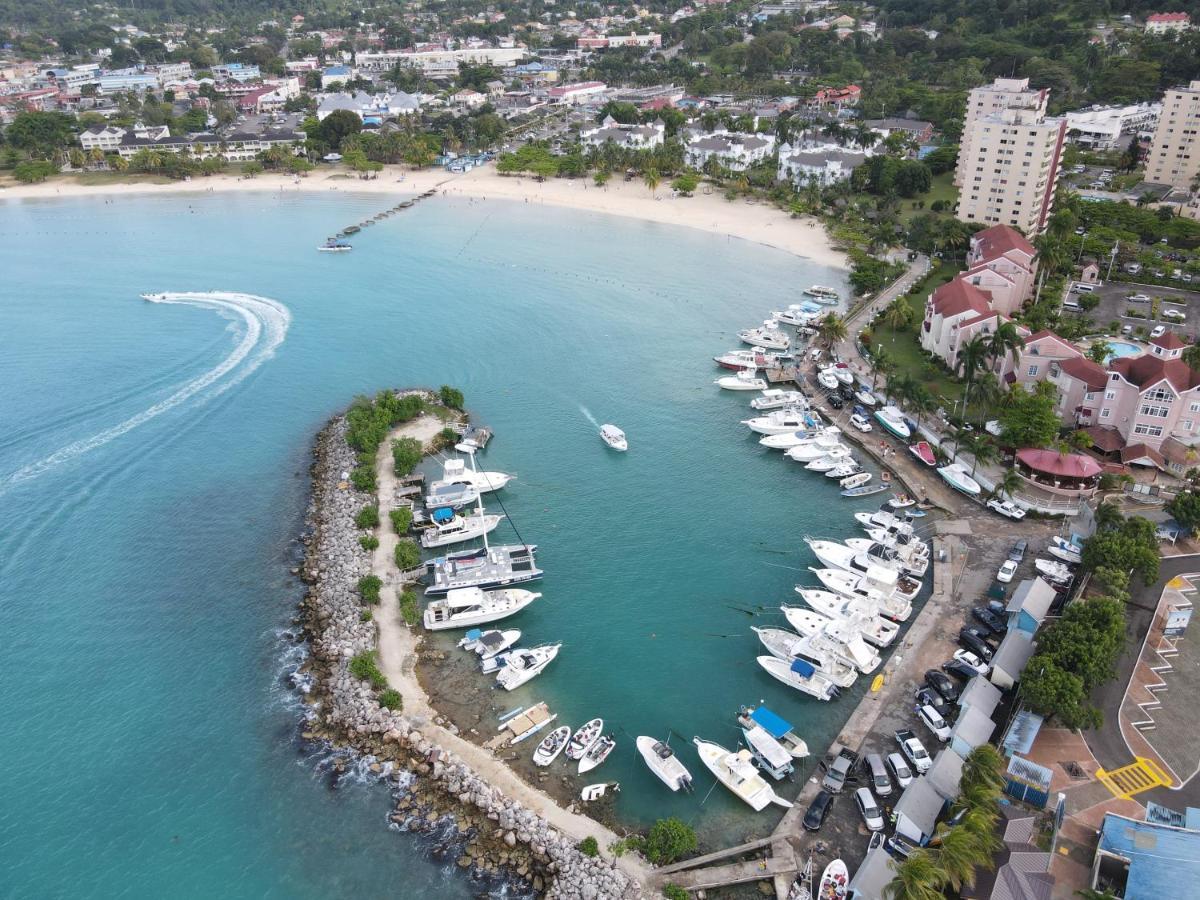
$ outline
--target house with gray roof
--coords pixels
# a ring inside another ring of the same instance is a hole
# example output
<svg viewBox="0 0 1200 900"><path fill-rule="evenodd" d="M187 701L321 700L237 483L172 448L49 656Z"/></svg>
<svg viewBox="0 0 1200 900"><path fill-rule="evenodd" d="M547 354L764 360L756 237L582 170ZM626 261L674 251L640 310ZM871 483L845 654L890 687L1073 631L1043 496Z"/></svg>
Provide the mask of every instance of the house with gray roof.
<svg viewBox="0 0 1200 900"><path fill-rule="evenodd" d="M964 758L949 748L944 748L938 752L929 771L923 776L934 788L941 797L948 802L952 802L958 796L964 762Z"/></svg>
<svg viewBox="0 0 1200 900"><path fill-rule="evenodd" d="M869 156L866 152L842 147L834 144L804 145L798 148L785 144L780 146L777 177L783 181L788 181L800 188L812 183L825 186L849 179L855 169L862 165Z"/></svg>
<svg viewBox="0 0 1200 900"><path fill-rule="evenodd" d="M600 147L609 143L625 149L638 150L649 149L659 146L663 143L665 132L665 124L660 120L647 124L620 124L611 116L606 116L599 126L580 132L580 139L585 147Z"/></svg>
<svg viewBox="0 0 1200 900"><path fill-rule="evenodd" d="M965 759L975 748L987 743L996 727L995 722L978 708L970 707L961 712L952 729L949 746L954 752Z"/></svg>
<svg viewBox="0 0 1200 900"><path fill-rule="evenodd" d="M1056 593L1051 585L1040 577L1023 580L1009 599L1006 609L1009 630L1016 628L1033 635L1044 619L1056 597Z"/></svg>
<svg viewBox="0 0 1200 900"><path fill-rule="evenodd" d="M990 717L994 712L1002 697L1002 692L984 676L976 675L970 679L958 698L959 709L965 710L970 707L976 708Z"/></svg>
<svg viewBox="0 0 1200 900"><path fill-rule="evenodd" d="M1036 649L1032 635L1022 630L1013 628L1008 631L992 659L991 683L1003 690L1011 689L1020 678L1021 673Z"/></svg>
<svg viewBox="0 0 1200 900"><path fill-rule="evenodd" d="M379 119L416 114L420 111L422 100L421 95L402 92L377 94L373 95L360 91L352 93L331 93L320 99L317 110L317 117L320 122L336 110L347 110L353 112L364 120L371 118Z"/></svg>
<svg viewBox="0 0 1200 900"><path fill-rule="evenodd" d="M934 835L936 823L946 805L946 800L926 777L918 777L907 786L893 810L896 817L896 831L915 842L923 844Z"/></svg>
<svg viewBox="0 0 1200 900"><path fill-rule="evenodd" d="M896 876L896 862L883 846L870 850L854 874L848 886L850 900L878 900L885 895L885 889Z"/></svg>
<svg viewBox="0 0 1200 900"><path fill-rule="evenodd" d="M743 171L771 156L775 146L774 135L730 132L722 129L708 133L701 131L694 131L689 134L685 152L685 159L688 165L701 170L710 160L731 171Z"/></svg>
<svg viewBox="0 0 1200 900"><path fill-rule="evenodd" d="M977 868L975 885L964 885L959 894L965 900L1050 900L1054 892L1055 880L1049 873L1051 855L1034 844L1037 828L1036 816L1013 805L1000 807L1006 819L1003 838L1004 846L993 858L996 864L994 869ZM1126 893L1125 897L1143 896Z"/></svg>

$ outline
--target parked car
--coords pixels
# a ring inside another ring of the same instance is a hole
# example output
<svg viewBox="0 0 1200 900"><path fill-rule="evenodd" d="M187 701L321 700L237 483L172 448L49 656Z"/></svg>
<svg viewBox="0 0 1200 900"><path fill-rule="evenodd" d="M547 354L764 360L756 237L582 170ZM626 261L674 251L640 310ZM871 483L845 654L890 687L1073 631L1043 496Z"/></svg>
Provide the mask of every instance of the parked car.
<svg viewBox="0 0 1200 900"><path fill-rule="evenodd" d="M1015 560L1007 559L1001 565L996 575L996 580L1006 584L1011 582L1017 571L1019 565Z"/></svg>
<svg viewBox="0 0 1200 900"><path fill-rule="evenodd" d="M1001 500L997 497L991 497L986 504L987 508L1011 519L1020 520L1024 518L1026 514L1025 510L1014 503L1010 500Z"/></svg>
<svg viewBox="0 0 1200 900"><path fill-rule="evenodd" d="M833 805L835 795L822 789L816 796L808 808L803 819L803 827L807 830L815 832L819 830Z"/></svg>
<svg viewBox="0 0 1200 900"><path fill-rule="evenodd" d="M1161 317L1165 319L1169 319L1177 321L1182 321L1186 319L1186 314L1180 310L1172 308L1168 308L1161 312Z"/></svg>
<svg viewBox="0 0 1200 900"><path fill-rule="evenodd" d="M945 742L949 741L951 730L945 719L931 706L920 706L917 712L919 718L940 741Z"/></svg>
<svg viewBox="0 0 1200 900"><path fill-rule="evenodd" d="M971 617L981 624L990 634L999 636L1007 632L1007 624L1003 617L990 608L977 606L972 608Z"/></svg>
<svg viewBox="0 0 1200 900"><path fill-rule="evenodd" d="M917 705L928 705L933 706L943 717L950 716L953 707L942 696L932 689L928 687L920 687L916 692L915 698Z"/></svg>
<svg viewBox="0 0 1200 900"><path fill-rule="evenodd" d="M1027 549L1028 544L1025 539L1020 539L1015 542L1008 555L1008 559L1011 559L1020 562L1023 558Z"/></svg>
<svg viewBox="0 0 1200 900"><path fill-rule="evenodd" d="M901 748L901 751L918 773L923 774L932 767L932 760L924 746L910 729L895 731L895 737Z"/></svg>
<svg viewBox="0 0 1200 900"><path fill-rule="evenodd" d="M957 685L944 673L936 669L926 670L924 677L925 684L948 702L952 703L958 700L960 691Z"/></svg>
<svg viewBox="0 0 1200 900"><path fill-rule="evenodd" d="M1125 325L1121 330L1121 334L1127 336L1132 335L1133 331L1133 325Z"/></svg>
<svg viewBox="0 0 1200 900"><path fill-rule="evenodd" d="M897 752L891 752L886 759L886 764L897 785L902 789L906 788L913 780L913 775L912 771L902 755Z"/></svg>
<svg viewBox="0 0 1200 900"><path fill-rule="evenodd" d="M850 777L854 766L858 759L858 754L843 747L838 754L828 766L821 784L822 788L832 794L841 793Z"/></svg>
<svg viewBox="0 0 1200 900"><path fill-rule="evenodd" d="M974 652L983 660L990 662L994 651L990 644L985 640L981 631L971 628L964 628L959 631L958 640L965 648Z"/></svg>
<svg viewBox="0 0 1200 900"><path fill-rule="evenodd" d="M853 796L868 830L874 832L882 831L885 826L883 815L870 790L864 787L857 790Z"/></svg>
<svg viewBox="0 0 1200 900"><path fill-rule="evenodd" d="M887 797L892 793L893 787L882 756L877 753L871 753L864 758L865 770L869 777L871 786L876 794L881 797Z"/></svg>
<svg viewBox="0 0 1200 900"><path fill-rule="evenodd" d="M866 433L872 431L872 426L869 420L861 414L856 413L851 416L849 420L852 425L861 432Z"/></svg>
<svg viewBox="0 0 1200 900"><path fill-rule="evenodd" d="M1166 327L1162 325L1157 325L1150 333L1150 338L1156 338L1160 337L1166 333Z"/></svg>
<svg viewBox="0 0 1200 900"><path fill-rule="evenodd" d="M971 651L960 649L953 654L953 659L971 668L975 674L986 676L990 671L990 665L979 658L980 657Z"/></svg>
<svg viewBox="0 0 1200 900"><path fill-rule="evenodd" d="M1148 295L1141 293L1135 293L1127 297L1126 300L1133 303L1149 303L1151 299Z"/></svg>
<svg viewBox="0 0 1200 900"><path fill-rule="evenodd" d="M826 401L831 408L836 410L840 410L845 406L845 402L837 393L830 393L826 399Z"/></svg>
<svg viewBox="0 0 1200 900"><path fill-rule="evenodd" d="M949 674L963 681L968 681L977 674L976 669L957 659L953 659L943 664L942 669Z"/></svg>

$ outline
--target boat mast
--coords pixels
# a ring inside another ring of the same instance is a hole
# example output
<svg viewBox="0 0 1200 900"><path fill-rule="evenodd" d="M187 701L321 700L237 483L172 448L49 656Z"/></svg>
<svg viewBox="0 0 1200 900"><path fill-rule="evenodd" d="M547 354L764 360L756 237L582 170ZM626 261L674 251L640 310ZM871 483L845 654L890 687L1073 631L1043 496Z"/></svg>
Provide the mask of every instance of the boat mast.
<svg viewBox="0 0 1200 900"><path fill-rule="evenodd" d="M482 529L483 527L482 538L486 556L490 557L490 547L488 542L487 531L483 516L483 510L481 498L482 494L478 486L478 479L474 478L471 483L476 491L476 510ZM463 449L470 459L472 471L477 477L478 473L475 461L474 449L464 446Z"/></svg>

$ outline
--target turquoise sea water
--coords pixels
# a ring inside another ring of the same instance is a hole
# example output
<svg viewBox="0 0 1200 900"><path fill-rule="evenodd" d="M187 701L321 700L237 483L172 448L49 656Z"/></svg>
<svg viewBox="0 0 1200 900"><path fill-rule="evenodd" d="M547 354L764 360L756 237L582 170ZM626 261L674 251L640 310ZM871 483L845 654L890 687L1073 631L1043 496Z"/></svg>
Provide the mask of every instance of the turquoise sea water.
<svg viewBox="0 0 1200 900"><path fill-rule="evenodd" d="M263 195L0 204L0 614L6 716L0 735L0 848L7 896L468 896L478 888L429 858L421 842L386 830L387 792L345 779L337 785L296 744L297 707L284 681L287 626L302 590L293 577L313 433L355 394L395 385L452 383L464 389L474 415L498 431L485 464L520 475L503 499L525 538L541 545L545 597L517 622L531 640L563 640L563 655L538 681L496 701L504 709L545 698L569 724L597 714L611 721L621 745L599 775L622 781L621 811L634 820L679 813L711 836L735 835L755 822L720 788L701 806L709 781L685 740L674 739L702 788L694 798L671 797L636 761L631 735L674 731L735 744L731 710L760 698L794 720L814 748L824 748L860 692L826 707L793 694L758 670L751 624L778 624L778 614L753 618L731 607L778 606L813 559L799 548L802 534L849 535L853 508L826 480L758 447L743 425L748 397L716 390L711 355L738 346L734 334L811 283L842 284L840 274L771 249L683 229L519 204L433 200L358 235L354 254L332 256L312 251L325 234L384 208L379 197ZM220 381L143 421L137 418L214 368L244 336L245 325L207 308L146 304L141 291L212 289L259 294L287 305L292 324L274 356L257 365L253 354ZM588 414L626 429L632 450L621 457L602 447Z"/></svg>

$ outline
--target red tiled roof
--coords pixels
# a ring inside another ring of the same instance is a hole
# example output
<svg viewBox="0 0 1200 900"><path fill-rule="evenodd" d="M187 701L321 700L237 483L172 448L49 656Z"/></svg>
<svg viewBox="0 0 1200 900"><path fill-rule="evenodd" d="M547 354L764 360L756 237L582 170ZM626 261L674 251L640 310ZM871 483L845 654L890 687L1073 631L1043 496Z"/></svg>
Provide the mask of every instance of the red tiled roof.
<svg viewBox="0 0 1200 900"><path fill-rule="evenodd" d="M990 312L977 315L971 318L959 323L959 327L962 328L982 322L994 318L999 320L1000 316L998 313Z"/></svg>
<svg viewBox="0 0 1200 900"><path fill-rule="evenodd" d="M1173 463L1183 466L1191 466L1200 460L1200 456L1196 448L1185 444L1173 437L1169 437L1161 444L1159 449L1164 458Z"/></svg>
<svg viewBox="0 0 1200 900"><path fill-rule="evenodd" d="M1016 458L1032 469L1045 474L1076 478L1088 478L1100 474L1101 468L1098 462L1090 457L1080 454L1069 454L1065 456L1054 450L1029 448L1017 451Z"/></svg>
<svg viewBox="0 0 1200 900"><path fill-rule="evenodd" d="M1121 451L1121 458L1123 463L1133 463L1147 458L1156 466L1161 469L1166 469L1166 460L1160 453L1142 442L1138 444L1130 445Z"/></svg>
<svg viewBox="0 0 1200 900"><path fill-rule="evenodd" d="M1042 330L1025 337L1027 347L1031 344L1045 338L1052 339L1064 347L1082 356L1082 352L1074 343L1062 338L1055 333L1049 330Z"/></svg>
<svg viewBox="0 0 1200 900"><path fill-rule="evenodd" d="M1190 14L1183 12L1176 13L1162 13L1152 14L1147 17L1147 22L1186 22L1190 21Z"/></svg>
<svg viewBox="0 0 1200 900"><path fill-rule="evenodd" d="M1110 362L1109 369L1118 373L1128 381L1143 390L1163 380L1167 380L1176 391L1182 392L1197 387L1200 383L1200 374L1192 370L1180 359L1165 360L1149 353L1136 357L1119 358Z"/></svg>
<svg viewBox="0 0 1200 900"><path fill-rule="evenodd" d="M1182 349L1188 346L1185 342L1181 340L1177 334L1171 331L1164 333L1164 334L1150 340L1151 343L1161 347L1166 350Z"/></svg>
<svg viewBox="0 0 1200 900"><path fill-rule="evenodd" d="M1007 225L996 225L977 232L972 239L972 243L981 251L983 259L989 259L1001 256L1010 251L1016 250L1033 257L1037 253L1032 244L1018 231Z"/></svg>
<svg viewBox="0 0 1200 900"><path fill-rule="evenodd" d="M982 315L991 312L988 296L977 288L958 277L934 290L932 295L934 312L946 317L960 314L969 311Z"/></svg>
<svg viewBox="0 0 1200 900"><path fill-rule="evenodd" d="M1107 383L1108 377L1106 369L1083 356L1066 358L1059 362L1060 369L1072 377L1083 382L1089 389L1096 390L1103 389Z"/></svg>
<svg viewBox="0 0 1200 900"><path fill-rule="evenodd" d="M1109 453L1124 448L1125 440L1115 428L1093 425L1083 429L1092 439L1094 449L1103 453Z"/></svg>

